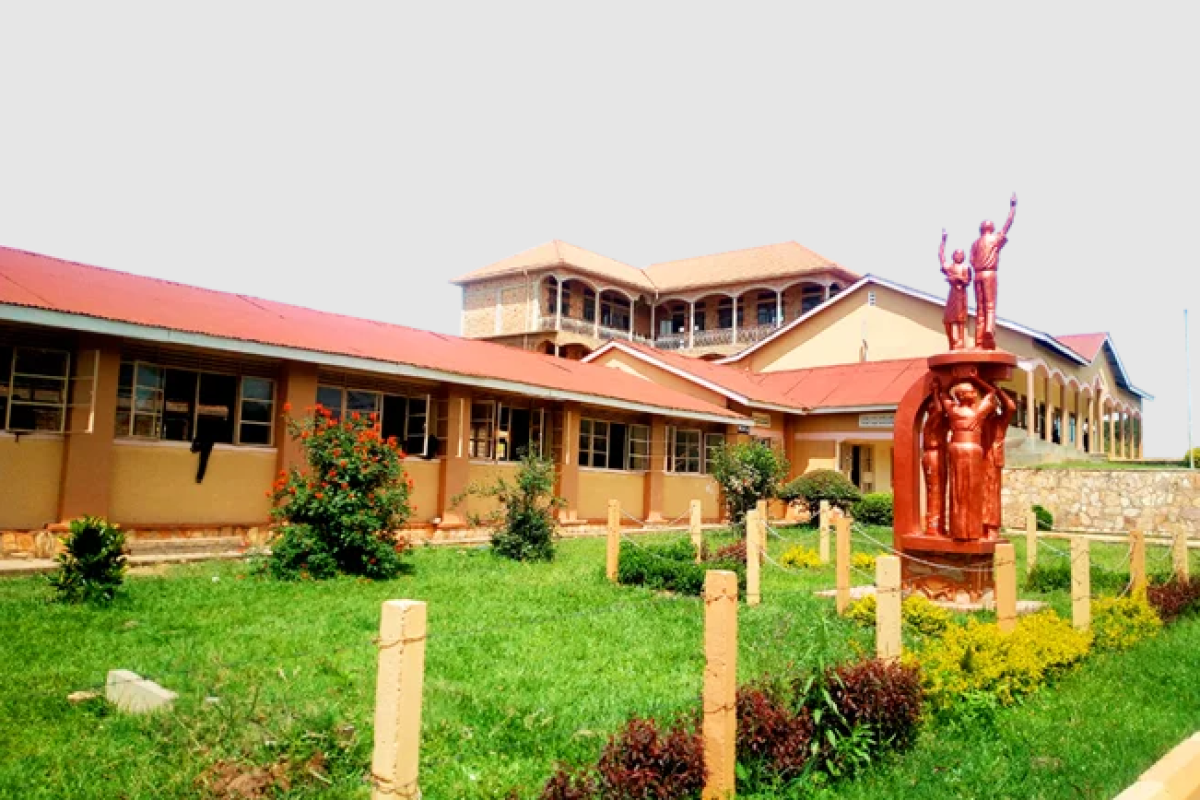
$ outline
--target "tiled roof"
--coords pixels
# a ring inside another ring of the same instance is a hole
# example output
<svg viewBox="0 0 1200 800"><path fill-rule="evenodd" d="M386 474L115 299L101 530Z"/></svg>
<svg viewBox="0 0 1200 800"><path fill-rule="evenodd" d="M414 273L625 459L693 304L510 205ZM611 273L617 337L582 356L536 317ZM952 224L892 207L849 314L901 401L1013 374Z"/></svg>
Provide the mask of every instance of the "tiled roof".
<svg viewBox="0 0 1200 800"><path fill-rule="evenodd" d="M644 380L595 365L572 361L495 344L419 330L398 325L328 313L242 295L221 292L75 263L13 249L0 248L0 306L20 306L72 315L297 350L421 368L473 385L501 381L522 386L587 396L660 409L727 418L739 418L732 411L662 387L648 387Z"/></svg>
<svg viewBox="0 0 1200 800"><path fill-rule="evenodd" d="M1107 333L1094 333L1092 334L1080 334L1055 336L1054 338L1059 342L1081 356L1089 362L1094 361L1104 344L1109 338Z"/></svg>
<svg viewBox="0 0 1200 800"><path fill-rule="evenodd" d="M816 410L829 410L847 408L898 405L906 391L929 369L926 357L886 361L855 363L758 374L751 376L765 387L785 395L794 406Z"/></svg>
<svg viewBox="0 0 1200 800"><path fill-rule="evenodd" d="M646 291L653 292L654 286L644 272L640 269L558 240L552 240L457 278L450 283L462 284L507 274L567 266L605 280Z"/></svg>
<svg viewBox="0 0 1200 800"><path fill-rule="evenodd" d="M822 256L793 241L655 264L647 268L646 272L660 292L679 291L760 280L798 277L807 274L830 270L841 271L850 283L859 277Z"/></svg>

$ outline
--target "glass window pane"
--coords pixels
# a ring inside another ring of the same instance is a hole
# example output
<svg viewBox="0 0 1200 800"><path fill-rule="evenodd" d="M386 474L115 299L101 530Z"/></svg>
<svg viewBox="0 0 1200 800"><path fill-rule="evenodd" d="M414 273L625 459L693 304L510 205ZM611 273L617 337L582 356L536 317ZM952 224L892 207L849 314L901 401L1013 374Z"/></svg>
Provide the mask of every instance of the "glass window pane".
<svg viewBox="0 0 1200 800"><path fill-rule="evenodd" d="M160 388L162 379L162 369L156 366L142 363L138 363L136 371L136 385L144 387Z"/></svg>
<svg viewBox="0 0 1200 800"><path fill-rule="evenodd" d="M346 397L346 410L348 414L356 412L362 416L366 416L372 413L378 413L380 397L379 393L355 390L348 390Z"/></svg>
<svg viewBox="0 0 1200 800"><path fill-rule="evenodd" d="M192 439L196 390L198 376L195 372L179 370L167 370L165 374L163 397L164 407L162 431L162 439L180 441L188 441Z"/></svg>
<svg viewBox="0 0 1200 800"><path fill-rule="evenodd" d="M16 400L27 402L61 404L65 403L66 382L51 378L24 377L19 375L14 377L12 388L12 397Z"/></svg>
<svg viewBox="0 0 1200 800"><path fill-rule="evenodd" d="M271 441L271 426L258 424L243 424L241 428L240 443L244 445L269 445Z"/></svg>
<svg viewBox="0 0 1200 800"><path fill-rule="evenodd" d="M142 413L157 414L160 410L162 394L160 390L151 388L143 388L139 387L136 391L135 402L135 410Z"/></svg>
<svg viewBox="0 0 1200 800"><path fill-rule="evenodd" d="M242 421L269 424L271 423L271 403L266 403L258 401L244 401L242 409Z"/></svg>
<svg viewBox="0 0 1200 800"><path fill-rule="evenodd" d="M405 437L405 421L408 414L408 398L390 395L385 395L383 399L383 412L381 426L381 434L385 439L394 435L399 441L403 441ZM419 401L423 409L424 401L422 397Z"/></svg>
<svg viewBox="0 0 1200 800"><path fill-rule="evenodd" d="M249 399L270 401L273 400L273 382L269 379L246 377L242 377L242 395L243 399Z"/></svg>
<svg viewBox="0 0 1200 800"><path fill-rule="evenodd" d="M321 406L330 411L335 419L340 419L342 410L342 397L343 393L340 388L323 386L319 386L317 393L317 403Z"/></svg>
<svg viewBox="0 0 1200 800"><path fill-rule="evenodd" d="M233 443L233 439L238 380L236 376L205 373L200 376L199 399L195 436L197 440L228 444Z"/></svg>
<svg viewBox="0 0 1200 800"><path fill-rule="evenodd" d="M14 404L11 410L10 423L10 429L16 431L36 431L59 432L62 427L63 410L60 408Z"/></svg>
<svg viewBox="0 0 1200 800"><path fill-rule="evenodd" d="M30 375L67 377L68 356L65 352L27 348L16 348L15 373Z"/></svg>
<svg viewBox="0 0 1200 800"><path fill-rule="evenodd" d="M158 416L150 414L134 414L133 436L157 438L158 432Z"/></svg>

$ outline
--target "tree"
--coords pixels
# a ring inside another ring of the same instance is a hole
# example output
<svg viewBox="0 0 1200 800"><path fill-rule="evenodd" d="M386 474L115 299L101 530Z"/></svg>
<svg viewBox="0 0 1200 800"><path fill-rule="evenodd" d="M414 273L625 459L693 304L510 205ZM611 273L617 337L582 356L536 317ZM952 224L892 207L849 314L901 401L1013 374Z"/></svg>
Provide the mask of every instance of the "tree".
<svg viewBox="0 0 1200 800"><path fill-rule="evenodd" d="M496 502L496 509L488 515L471 517L472 524L487 526L493 529L491 540L493 551L497 554L518 561L549 561L554 558L557 533L556 512L565 502L554 494L555 472L552 460L535 454L523 453L514 480L501 476L489 485L474 485L452 500L457 506L468 496L491 498Z"/></svg>
<svg viewBox="0 0 1200 800"><path fill-rule="evenodd" d="M774 449L760 440L723 445L715 450L710 460L712 475L722 489L731 523L735 528L744 528L745 513L754 507L760 499L771 499L778 496L782 482L789 471L789 463Z"/></svg>

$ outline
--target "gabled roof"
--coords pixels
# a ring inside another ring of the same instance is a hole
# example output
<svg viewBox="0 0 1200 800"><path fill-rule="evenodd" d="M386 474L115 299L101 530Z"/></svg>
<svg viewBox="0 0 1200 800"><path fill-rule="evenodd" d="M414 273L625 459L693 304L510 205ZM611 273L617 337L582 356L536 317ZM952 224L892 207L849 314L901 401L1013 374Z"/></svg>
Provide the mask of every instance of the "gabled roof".
<svg viewBox="0 0 1200 800"><path fill-rule="evenodd" d="M944 306L945 299L868 273L858 281L827 301L780 328L744 350L718 361L719 364L733 364L782 337L808 320L851 295L859 289L869 285L881 286L940 307ZM1088 358L1062 341L1065 337L1055 337L1003 318L997 318L997 325L1029 337L1038 345L1046 348L1079 365L1090 365L1095 358ZM1130 381L1108 335L1103 334L1114 361L1118 380L1123 389L1145 399L1152 399L1151 395L1135 387Z"/></svg>
<svg viewBox="0 0 1200 800"><path fill-rule="evenodd" d="M639 378L601 367L485 342L419 330L398 325L328 313L237 294L226 293L75 263L13 249L0 248L0 319L161 342L169 342L454 383L619 408L725 422L743 419L732 411L663 387L649 387Z"/></svg>
<svg viewBox="0 0 1200 800"><path fill-rule="evenodd" d="M1055 337L1057 341L1070 348L1089 362L1093 362L1108 339L1108 333L1094 333L1090 334L1061 335Z"/></svg>
<svg viewBox="0 0 1200 800"><path fill-rule="evenodd" d="M696 289L760 280L800 277L806 274L833 270L842 273L848 281L856 280L858 276L794 241L781 243L655 264L645 270L660 292Z"/></svg>
<svg viewBox="0 0 1200 800"><path fill-rule="evenodd" d="M559 240L552 240L452 280L451 283L459 285L503 275L552 269L560 267L569 267L602 280L634 287L644 291L653 292L655 287L643 271L637 268Z"/></svg>

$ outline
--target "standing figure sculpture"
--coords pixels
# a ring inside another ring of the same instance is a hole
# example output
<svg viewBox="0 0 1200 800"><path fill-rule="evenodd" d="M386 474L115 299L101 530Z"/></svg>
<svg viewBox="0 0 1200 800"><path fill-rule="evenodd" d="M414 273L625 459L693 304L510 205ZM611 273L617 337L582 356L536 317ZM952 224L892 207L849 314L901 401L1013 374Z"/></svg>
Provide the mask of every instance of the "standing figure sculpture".
<svg viewBox="0 0 1200 800"><path fill-rule="evenodd" d="M965 379L958 382L947 392L935 378L934 387L935 396L945 413L949 424L950 440L948 447L949 498L948 531L951 538L958 540L979 540L983 535L984 452L982 427L989 416L994 415L997 409L997 389L985 381L978 379L987 392L981 400L975 382Z"/></svg>
<svg viewBox="0 0 1200 800"><path fill-rule="evenodd" d="M995 350L995 331L997 282L997 273L1000 251L1007 242L1007 236L1014 219L1017 200L1015 192L1010 201L1010 211L1002 230L996 234L993 222L987 219L980 225L980 237L973 243L970 259L974 274L976 309L976 346L983 349Z"/></svg>
<svg viewBox="0 0 1200 800"><path fill-rule="evenodd" d="M945 414L937 397L932 397L927 405L925 420L922 433L922 455L921 464L925 481L926 512L924 521L926 536L944 536L943 518L945 517L947 472L946 454L948 429Z"/></svg>
<svg viewBox="0 0 1200 800"><path fill-rule="evenodd" d="M982 426L984 456L983 507L983 523L984 539L998 539L1001 525L1001 486L1003 469L1005 464L1005 445L1006 433L1017 406L1005 390L999 389L996 393L998 404L996 410L985 419Z"/></svg>
<svg viewBox="0 0 1200 800"><path fill-rule="evenodd" d="M961 249L953 252L952 261L945 261L945 250L947 234L943 228L939 254L939 261L942 272L949 284L949 289L944 314L944 325L951 350L961 350L966 348L966 326L968 315L967 289L971 282L971 269L964 264L965 254Z"/></svg>

